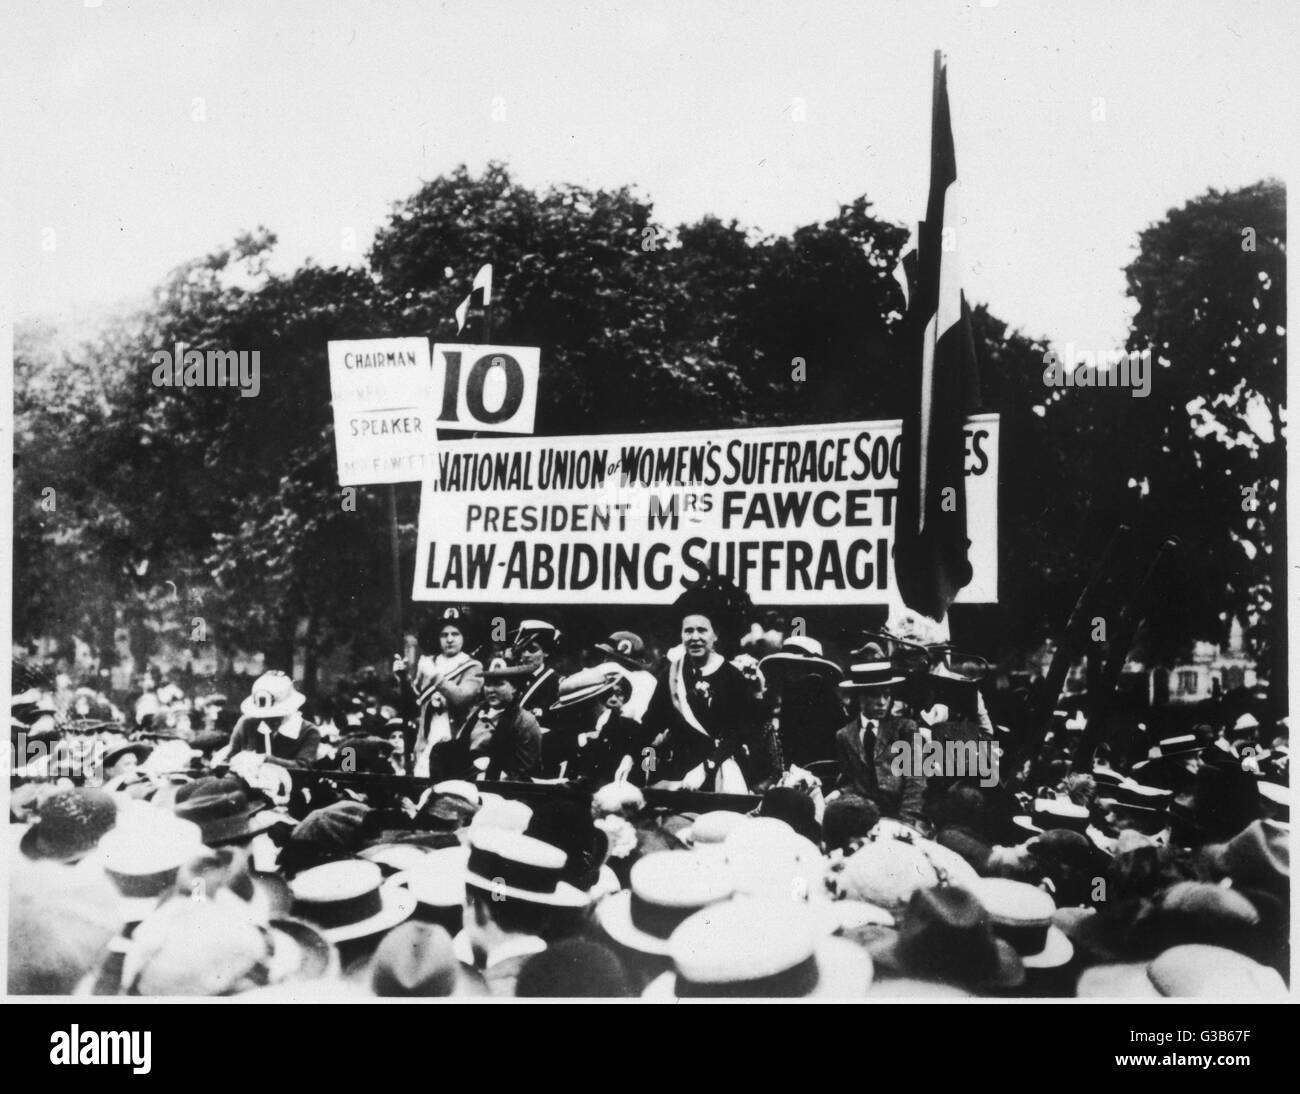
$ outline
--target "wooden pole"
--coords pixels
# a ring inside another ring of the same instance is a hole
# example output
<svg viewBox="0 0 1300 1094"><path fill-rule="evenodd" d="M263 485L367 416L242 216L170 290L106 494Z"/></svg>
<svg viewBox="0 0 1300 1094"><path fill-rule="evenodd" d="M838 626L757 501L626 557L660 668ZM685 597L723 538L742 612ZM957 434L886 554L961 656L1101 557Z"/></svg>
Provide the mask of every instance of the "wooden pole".
<svg viewBox="0 0 1300 1094"><path fill-rule="evenodd" d="M404 641L402 586L395 486L391 483L386 486L389 530L390 534L390 556L395 628Z"/></svg>

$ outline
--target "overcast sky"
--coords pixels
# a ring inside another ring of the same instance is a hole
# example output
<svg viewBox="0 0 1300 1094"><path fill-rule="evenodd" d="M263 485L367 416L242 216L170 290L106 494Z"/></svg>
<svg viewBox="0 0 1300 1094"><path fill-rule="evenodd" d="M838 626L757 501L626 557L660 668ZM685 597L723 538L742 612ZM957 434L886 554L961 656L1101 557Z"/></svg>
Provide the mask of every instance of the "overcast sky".
<svg viewBox="0 0 1300 1094"><path fill-rule="evenodd" d="M798 3L532 0L218 2L93 0L4 0L3 95L17 315L52 314L78 325L144 293L170 268L262 223L279 234L277 268L358 261L392 202L458 164L505 160L523 184L636 185L670 226L711 213L775 234L834 215L838 205L866 192L882 217L910 224L923 210L927 180L932 49L947 50L964 228L959 238L967 294L1027 333L1098 349L1121 343L1129 312L1122 274L1140 229L1208 187L1235 187L1284 173L1295 130L1296 0L1056 3L1037 0L802 0ZM358 250L343 250L348 228Z"/></svg>

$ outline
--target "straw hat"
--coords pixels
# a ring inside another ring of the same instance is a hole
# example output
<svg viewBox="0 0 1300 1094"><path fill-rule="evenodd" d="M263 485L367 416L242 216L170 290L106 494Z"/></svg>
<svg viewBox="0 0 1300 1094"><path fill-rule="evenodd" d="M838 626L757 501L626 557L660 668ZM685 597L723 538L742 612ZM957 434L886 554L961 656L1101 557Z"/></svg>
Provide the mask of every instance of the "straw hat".
<svg viewBox="0 0 1300 1094"><path fill-rule="evenodd" d="M416 906L415 897L395 879L385 881L378 865L358 859L346 859L314 867L298 874L291 883L295 914L318 928L328 941L338 943L371 936L385 931L410 917Z"/></svg>
<svg viewBox="0 0 1300 1094"><path fill-rule="evenodd" d="M638 952L660 956L669 955L669 938L677 927L696 912L731 896L732 886L728 874L699 856L682 852L662 851L647 855L632 866L629 877L630 888L607 897L596 906L596 921L615 942Z"/></svg>
<svg viewBox="0 0 1300 1094"><path fill-rule="evenodd" d="M863 998L872 983L872 962L866 951L850 942L825 936L811 911L789 900L735 899L708 906L685 920L671 935L668 949L675 968L652 981L643 994L647 1000L697 997L770 998L776 997Z"/></svg>

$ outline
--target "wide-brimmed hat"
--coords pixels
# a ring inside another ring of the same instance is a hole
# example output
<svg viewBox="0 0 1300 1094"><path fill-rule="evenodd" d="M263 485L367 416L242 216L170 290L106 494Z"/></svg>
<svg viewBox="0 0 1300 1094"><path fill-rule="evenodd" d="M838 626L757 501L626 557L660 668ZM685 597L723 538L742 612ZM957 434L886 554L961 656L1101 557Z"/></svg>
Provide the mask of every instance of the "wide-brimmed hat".
<svg viewBox="0 0 1300 1094"><path fill-rule="evenodd" d="M603 700L613 692L619 676L615 673L603 671L598 668L587 668L566 677L560 681L557 699L550 705L550 710L554 711L576 706L591 701Z"/></svg>
<svg viewBox="0 0 1300 1094"><path fill-rule="evenodd" d="M778 686L786 680L806 676L814 676L831 681L839 681L844 675L843 670L834 662L825 657L822 645L818 640L805 636L793 636L785 639L779 651L762 658L759 663L760 670L770 686Z"/></svg>
<svg viewBox="0 0 1300 1094"><path fill-rule="evenodd" d="M268 802L250 797L244 782L233 776L200 778L181 786L175 793L173 810L177 817L197 824L202 831L203 842L211 846L250 837L288 819L268 810Z"/></svg>
<svg viewBox="0 0 1300 1094"><path fill-rule="evenodd" d="M141 921L173 887L182 865L205 852L198 825L175 817L160 808L132 803L138 807L126 814L130 819L119 824L101 840L93 858L101 864L121 895L124 923Z"/></svg>
<svg viewBox="0 0 1300 1094"><path fill-rule="evenodd" d="M1035 799L1031 814L1017 815L1012 822L1025 831L1036 835L1044 832L1062 829L1082 834L1088 829L1091 814L1087 808L1066 798Z"/></svg>
<svg viewBox="0 0 1300 1094"><path fill-rule="evenodd" d="M737 893L757 897L781 897L799 902L830 897L826 885L828 864L817 845L797 832L784 822L770 817L756 817L730 831L721 845L720 854ZM713 861L716 853L706 856L706 861Z"/></svg>
<svg viewBox="0 0 1300 1094"><path fill-rule="evenodd" d="M838 685L840 689L847 692L888 688L904 682L905 677L896 672L894 664L879 646L869 644L858 652L853 662L848 666L847 675Z"/></svg>
<svg viewBox="0 0 1300 1094"><path fill-rule="evenodd" d="M916 889L904 910L899 928L893 933L882 927L870 949L877 967L906 976L939 981L975 991L1012 988L1024 982L1024 967L1013 946L995 933L990 914L970 891L956 887Z"/></svg>
<svg viewBox="0 0 1300 1094"><path fill-rule="evenodd" d="M465 889L468 872L470 850L468 846L462 845L426 852L422 860L395 876L395 880L406 887L414 896L420 905L439 911L462 906L465 900Z"/></svg>
<svg viewBox="0 0 1300 1094"><path fill-rule="evenodd" d="M872 960L865 950L850 942L826 936L815 914L809 908L788 900L734 899L712 904L693 914L674 930L668 942L674 969L651 981L642 996L648 1000L679 998L782 998L803 997L848 999L865 997L873 978Z"/></svg>
<svg viewBox="0 0 1300 1094"><path fill-rule="evenodd" d="M662 851L648 854L632 865L629 877L629 889L605 897L595 908L596 921L614 942L638 952L659 956L669 956L669 939L675 929L702 908L729 898L733 894L729 874L700 856L677 851Z"/></svg>
<svg viewBox="0 0 1300 1094"><path fill-rule="evenodd" d="M844 861L843 868L837 876L837 884L845 896L879 906L893 913L905 907L918 890L931 888L939 884L939 875L929 858L920 850L901 840L888 838L879 838L866 843Z"/></svg>
<svg viewBox="0 0 1300 1094"><path fill-rule="evenodd" d="M369 937L387 930L410 917L416 908L416 899L395 877L385 881L379 865L359 859L345 859L313 867L298 874L290 884L294 899L294 914L315 926L329 942L338 943Z"/></svg>
<svg viewBox="0 0 1300 1094"><path fill-rule="evenodd" d="M550 622L534 619L525 619L520 622L511 644L513 649L518 650L534 642L548 653L553 652L558 644L562 632Z"/></svg>
<svg viewBox="0 0 1300 1094"><path fill-rule="evenodd" d="M724 810L712 810L699 815L692 824L680 830L684 841L696 848L722 844L732 830L748 823L754 819L742 813Z"/></svg>
<svg viewBox="0 0 1300 1094"><path fill-rule="evenodd" d="M1084 998L1202 998L1224 1001L1281 1001L1288 997L1286 985L1277 971L1233 950L1218 946L1192 944L1171 947L1150 962L1097 965L1084 970L1079 979L1076 994Z"/></svg>
<svg viewBox="0 0 1300 1094"><path fill-rule="evenodd" d="M296 689L291 679L283 671L273 670L265 673L254 682L249 696L241 703L240 710L243 715L256 718L271 718L282 717L299 710L306 701L306 697Z"/></svg>
<svg viewBox="0 0 1300 1094"><path fill-rule="evenodd" d="M1208 745L1207 741L1195 733L1169 735L1160 739L1155 747L1153 758L1172 758L1199 754Z"/></svg>
<svg viewBox="0 0 1300 1094"><path fill-rule="evenodd" d="M19 844L22 854L31 859L48 859L61 862L74 862L87 855L116 824L118 810L112 795L99 789L82 787L65 790L51 795L40 805L36 820L22 835Z"/></svg>
<svg viewBox="0 0 1300 1094"><path fill-rule="evenodd" d="M358 857L377 863L388 876L406 871L419 869L431 852L430 848L414 843L384 842L367 847L358 853Z"/></svg>
<svg viewBox="0 0 1300 1094"><path fill-rule="evenodd" d="M645 655L645 644L641 637L631 631L615 631L603 642L596 644L594 648L606 654L617 662L632 670L645 670L649 668L649 662Z"/></svg>
<svg viewBox="0 0 1300 1094"><path fill-rule="evenodd" d="M181 899L164 903L135 928L123 959L122 986L126 994L148 996L222 996L293 981L318 979L337 969L337 958L328 942L311 925L287 918L261 925L235 903Z"/></svg>
<svg viewBox="0 0 1300 1094"><path fill-rule="evenodd" d="M506 898L553 907L584 908L589 902L588 895L563 879L568 863L568 855L561 849L524 834L497 828L471 828L465 879L467 885L497 899Z"/></svg>
<svg viewBox="0 0 1300 1094"><path fill-rule="evenodd" d="M1000 878L980 878L966 885L988 912L997 935L1012 945L1025 968L1038 969L1056 968L1066 964L1073 958L1073 945L1063 932L1052 923L1056 907L1053 898L1040 888L1023 882Z"/></svg>
<svg viewBox="0 0 1300 1094"><path fill-rule="evenodd" d="M1143 784L1131 779L1127 779L1117 786L1099 791L1098 804L1104 808L1113 808L1148 815L1164 814L1173 798L1173 790Z"/></svg>
<svg viewBox="0 0 1300 1094"><path fill-rule="evenodd" d="M138 762L142 762L154 751L154 745L145 741L128 741L109 748L104 754L102 764L105 772L110 771L117 762L128 755L135 755Z"/></svg>

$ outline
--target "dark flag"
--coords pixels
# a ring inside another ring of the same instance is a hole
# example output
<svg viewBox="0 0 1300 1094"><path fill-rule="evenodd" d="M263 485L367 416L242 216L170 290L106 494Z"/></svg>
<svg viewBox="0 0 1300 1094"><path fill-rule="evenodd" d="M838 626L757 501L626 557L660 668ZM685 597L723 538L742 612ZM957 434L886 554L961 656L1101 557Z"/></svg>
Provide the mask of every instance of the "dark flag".
<svg viewBox="0 0 1300 1094"><path fill-rule="evenodd" d="M901 331L904 366L908 371L907 402L903 422L894 566L898 591L907 606L941 622L960 589L971 581L964 472L964 420L979 408L980 392L969 314L960 286L956 245L959 220L954 200L957 177L944 60L936 50L932 118L931 179L925 220L919 224L914 249L901 257L897 275L904 287L907 308Z"/></svg>

